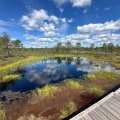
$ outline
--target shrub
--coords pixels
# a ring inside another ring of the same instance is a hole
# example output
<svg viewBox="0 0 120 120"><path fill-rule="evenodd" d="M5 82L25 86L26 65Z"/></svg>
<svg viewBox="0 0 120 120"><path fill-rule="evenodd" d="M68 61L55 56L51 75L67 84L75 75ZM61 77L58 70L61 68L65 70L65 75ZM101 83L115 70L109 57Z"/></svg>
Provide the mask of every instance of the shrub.
<svg viewBox="0 0 120 120"><path fill-rule="evenodd" d="M17 75L10 74L12 75L8 75L4 77L3 78L2 82L9 82L9 81L18 79L18 78L21 76L17 74Z"/></svg>
<svg viewBox="0 0 120 120"><path fill-rule="evenodd" d="M69 102L69 103L60 110L60 118L62 119L66 117L77 110L77 105L72 101Z"/></svg>
<svg viewBox="0 0 120 120"><path fill-rule="evenodd" d="M81 86L79 82L74 80L68 80L67 82L66 80L66 85L73 88L80 88Z"/></svg>
<svg viewBox="0 0 120 120"><path fill-rule="evenodd" d="M57 90L58 90L58 87L57 86L49 85L44 86L46 87L41 88L37 88L38 95L42 97L51 95L52 94Z"/></svg>
<svg viewBox="0 0 120 120"><path fill-rule="evenodd" d="M89 85L88 88L88 92L94 94L98 95L99 96L103 95L105 93L105 89L104 91L101 87L94 85Z"/></svg>

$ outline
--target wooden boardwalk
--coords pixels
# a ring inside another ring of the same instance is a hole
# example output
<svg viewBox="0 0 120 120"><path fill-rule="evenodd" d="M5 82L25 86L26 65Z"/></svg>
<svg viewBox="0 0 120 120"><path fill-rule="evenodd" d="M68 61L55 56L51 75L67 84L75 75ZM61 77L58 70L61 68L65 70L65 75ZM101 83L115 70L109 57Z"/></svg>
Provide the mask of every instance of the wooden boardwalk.
<svg viewBox="0 0 120 120"><path fill-rule="evenodd" d="M120 88L116 91L111 93L107 96L101 100L90 107L77 115L69 120L120 120Z"/></svg>

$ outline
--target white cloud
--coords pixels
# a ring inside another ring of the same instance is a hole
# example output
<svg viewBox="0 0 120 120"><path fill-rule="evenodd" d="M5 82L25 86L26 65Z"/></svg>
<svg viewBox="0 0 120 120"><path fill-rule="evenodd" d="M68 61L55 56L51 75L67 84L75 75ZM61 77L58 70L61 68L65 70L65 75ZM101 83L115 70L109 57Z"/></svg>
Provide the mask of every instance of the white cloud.
<svg viewBox="0 0 120 120"><path fill-rule="evenodd" d="M56 6L60 7L65 4L67 3L71 3L73 7L86 7L91 5L92 1L93 0L52 0L58 5Z"/></svg>
<svg viewBox="0 0 120 120"><path fill-rule="evenodd" d="M41 32L44 33L45 36L53 36L58 35L59 32L63 32L66 31L69 25L67 24L73 21L73 19L66 20L68 19L64 18L58 18L57 16L53 15L48 15L47 11L46 11L42 9L40 10L33 10L30 14L26 15L23 15L21 19L21 25L27 30L36 30Z"/></svg>
<svg viewBox="0 0 120 120"><path fill-rule="evenodd" d="M105 32L113 32L120 29L120 19L119 19L115 21L112 21L106 22L102 24L103 23L91 24L93 23L86 25L82 26L78 26L77 29L78 32L81 33L88 33L86 34L90 33L93 34L91 33L96 33L100 32L104 33Z"/></svg>
<svg viewBox="0 0 120 120"><path fill-rule="evenodd" d="M69 19L68 21L69 23L73 22L73 19Z"/></svg>
<svg viewBox="0 0 120 120"><path fill-rule="evenodd" d="M60 34L58 33L65 33L66 29L68 29L69 25L68 24L68 20L60 18L59 19L62 23L58 30L55 25L57 24L49 23L45 23L44 21L43 28L40 30L44 32L44 38L43 35L39 36L35 36L27 34L25 35L26 39L33 40L34 40L34 44L39 45L39 47L41 43L47 43L41 46L47 46L51 47L56 45L58 42L62 42L64 46L66 42L69 41L74 45L78 42L80 42L82 46L86 47L90 46L91 43L95 43L96 46L102 46L104 42L105 43L107 44L110 43L114 43L115 45L119 44L120 46L120 34L117 34L116 30L120 30L120 19L119 19L115 21L108 21L104 23L100 23L92 24L92 23L87 25L79 26L77 28L77 33L72 34L68 35ZM71 19L69 22L72 21Z"/></svg>
<svg viewBox="0 0 120 120"><path fill-rule="evenodd" d="M56 36L58 34L53 31L49 31L51 32L47 32L46 31L45 36L50 37Z"/></svg>
<svg viewBox="0 0 120 120"><path fill-rule="evenodd" d="M48 24L45 22L41 28L40 26L40 31L44 32L55 31L56 29L54 24L52 23Z"/></svg>
<svg viewBox="0 0 120 120"><path fill-rule="evenodd" d="M90 6L92 1L90 0L71 0L72 6L75 7L83 7Z"/></svg>
<svg viewBox="0 0 120 120"><path fill-rule="evenodd" d="M51 15L49 19L51 21L55 22L57 25L59 22L59 18L53 15Z"/></svg>
<svg viewBox="0 0 120 120"><path fill-rule="evenodd" d="M35 40L37 42L51 42L54 41L50 38L49 38L38 36L27 34L25 34L24 37L28 40Z"/></svg>

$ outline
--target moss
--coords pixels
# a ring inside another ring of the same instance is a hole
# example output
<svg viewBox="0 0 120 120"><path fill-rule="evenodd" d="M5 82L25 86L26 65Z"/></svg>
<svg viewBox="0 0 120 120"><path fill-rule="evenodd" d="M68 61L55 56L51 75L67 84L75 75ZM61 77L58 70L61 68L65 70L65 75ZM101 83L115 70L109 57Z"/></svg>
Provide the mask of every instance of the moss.
<svg viewBox="0 0 120 120"><path fill-rule="evenodd" d="M62 119L66 117L77 110L77 105L72 101L70 101L67 105L62 108L61 107L60 114L60 118Z"/></svg>
<svg viewBox="0 0 120 120"><path fill-rule="evenodd" d="M98 86L89 84L88 88L87 89L89 93L95 94L99 96L103 95L105 92L105 90Z"/></svg>
<svg viewBox="0 0 120 120"><path fill-rule="evenodd" d="M79 82L75 80L67 80L69 81L65 81L65 84L70 87L75 88L80 88L81 86Z"/></svg>
<svg viewBox="0 0 120 120"><path fill-rule="evenodd" d="M46 85L45 87L41 88L37 88L37 92L40 97L43 97L51 95L56 91L58 90L58 87L54 85L55 86L51 85Z"/></svg>
<svg viewBox="0 0 120 120"><path fill-rule="evenodd" d="M14 75L16 74L13 75L13 74L10 75L6 75L8 76L3 77L2 82L9 82L9 81L18 79L20 76L19 74Z"/></svg>

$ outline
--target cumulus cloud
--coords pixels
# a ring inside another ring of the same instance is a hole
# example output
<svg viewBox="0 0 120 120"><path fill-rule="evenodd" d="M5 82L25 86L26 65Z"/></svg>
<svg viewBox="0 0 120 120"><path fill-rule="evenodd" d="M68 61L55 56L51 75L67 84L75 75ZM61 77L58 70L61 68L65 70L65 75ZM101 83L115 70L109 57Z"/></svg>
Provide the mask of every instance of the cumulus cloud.
<svg viewBox="0 0 120 120"><path fill-rule="evenodd" d="M63 32L65 32L66 31L69 25L68 23L70 23L74 20L72 19L68 19L68 20L65 18L58 18L57 16L53 15L48 15L47 11L46 11L42 9L40 10L33 10L30 14L26 15L23 15L21 19L21 23L22 27L23 27L27 30L29 31L32 30L36 30L43 33L45 36L50 37L55 36L60 34L58 33L62 31Z"/></svg>
<svg viewBox="0 0 120 120"><path fill-rule="evenodd" d="M113 32L120 29L120 19L119 19L115 21L109 21L102 24L102 23L93 24L93 23L86 25L82 26L78 26L77 29L78 32L81 33L86 33L84 34L88 33L86 34L90 33L94 33L92 34L96 33L100 32L98 33L102 32L101 33L109 32Z"/></svg>
<svg viewBox="0 0 120 120"><path fill-rule="evenodd" d="M105 43L107 44L110 43L114 43L116 45L120 45L120 34L116 32L119 30L120 30L120 19L119 19L115 21L108 21L104 23L91 24L80 26L77 27L77 32L73 34L67 35L62 34L58 33L61 32L65 33L69 26L67 20L65 19L60 18L63 24L59 28L56 28L54 24L50 23L45 23L44 22L43 27L39 28L41 29L39 30L44 32L44 37L38 36L36 36L28 34L25 35L26 39L32 40L36 40L34 42L35 45L36 43L40 45L41 43L42 42L43 42L47 44L52 47L56 45L58 42L62 42L64 46L66 42L69 41L74 45L78 42L80 42L82 46L87 47L92 43L95 43L96 46L102 46L104 42ZM58 30L55 29L58 29L59 32L57 32L56 31ZM71 22L72 20L68 21ZM43 44L42 45L43 47Z"/></svg>
<svg viewBox="0 0 120 120"><path fill-rule="evenodd" d="M49 31L51 32L47 32L46 31L45 36L50 37L52 37L58 35L60 33L56 33L53 31Z"/></svg>

